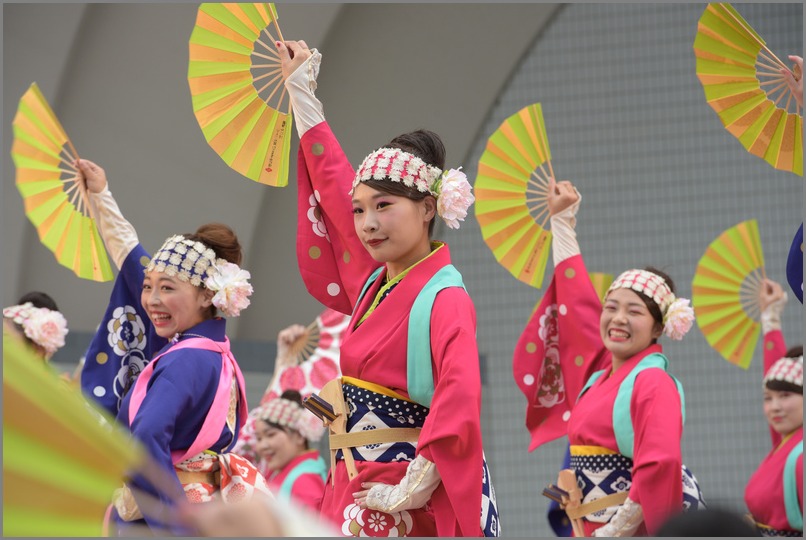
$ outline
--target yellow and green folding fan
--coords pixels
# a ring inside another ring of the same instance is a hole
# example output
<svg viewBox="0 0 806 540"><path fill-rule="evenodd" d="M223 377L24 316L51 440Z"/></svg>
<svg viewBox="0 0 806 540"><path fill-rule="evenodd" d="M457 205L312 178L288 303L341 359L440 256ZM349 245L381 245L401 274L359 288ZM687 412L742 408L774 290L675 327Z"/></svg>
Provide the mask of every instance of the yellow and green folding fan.
<svg viewBox="0 0 806 540"><path fill-rule="evenodd" d="M692 284L692 300L697 322L708 343L728 361L744 369L749 367L760 332L760 316L759 293L765 276L763 255L757 221L749 220L740 223L724 232L709 245L697 266Z"/></svg>
<svg viewBox="0 0 806 540"><path fill-rule="evenodd" d="M16 185L24 201L25 213L36 228L40 241L54 253L58 262L70 269L79 277L99 281L110 281L114 276L88 202L85 185L78 179L78 172L72 162L79 157L76 150L37 85L33 83L21 98L13 122L14 139L11 154L16 170Z"/></svg>
<svg viewBox="0 0 806 540"><path fill-rule="evenodd" d="M729 3L710 3L698 22L698 29L693 46L696 57L696 73L703 86L707 102L717 113L726 129L735 136L750 153L762 158L775 168L803 176L802 112L779 70L789 68L767 48L764 41ZM797 79L802 75L796 65L792 72Z"/></svg>
<svg viewBox="0 0 806 540"><path fill-rule="evenodd" d="M147 451L110 417L87 403L78 389L67 384L20 339L4 327L3 348L3 536L74 536L79 537L102 536L105 513L115 489L121 487L125 475L135 472L142 474L175 501L184 502L165 480L165 474L148 455ZM165 508L152 497L150 502L145 497L143 512L152 515Z"/></svg>
<svg viewBox="0 0 806 540"><path fill-rule="evenodd" d="M283 83L280 60L274 42L283 39L277 21L277 13L272 3L203 3L199 7L195 26L190 38L188 78L194 113L208 143L229 166L246 177L261 183L278 187L287 186L292 122L289 97Z"/></svg>
<svg viewBox="0 0 806 540"><path fill-rule="evenodd" d="M480 159L474 189L476 199L475 210L483 238L499 263L518 279L537 288L541 288L547 262L552 236L545 226L549 218L547 199L549 178L554 177L548 141L540 103L528 106L506 119L491 136Z"/></svg>

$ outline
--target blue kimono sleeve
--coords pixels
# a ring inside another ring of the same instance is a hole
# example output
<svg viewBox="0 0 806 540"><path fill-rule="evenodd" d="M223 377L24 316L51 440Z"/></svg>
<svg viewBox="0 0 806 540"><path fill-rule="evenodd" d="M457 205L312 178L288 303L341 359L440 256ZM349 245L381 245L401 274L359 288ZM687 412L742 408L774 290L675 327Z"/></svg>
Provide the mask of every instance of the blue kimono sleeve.
<svg viewBox="0 0 806 540"><path fill-rule="evenodd" d="M116 279L105 314L85 354L85 361L81 376L82 391L113 416L117 415L122 398L129 390L137 376L144 368L153 356L167 344L167 340L156 334L140 302L144 269L151 257L139 243L127 256Z"/></svg>

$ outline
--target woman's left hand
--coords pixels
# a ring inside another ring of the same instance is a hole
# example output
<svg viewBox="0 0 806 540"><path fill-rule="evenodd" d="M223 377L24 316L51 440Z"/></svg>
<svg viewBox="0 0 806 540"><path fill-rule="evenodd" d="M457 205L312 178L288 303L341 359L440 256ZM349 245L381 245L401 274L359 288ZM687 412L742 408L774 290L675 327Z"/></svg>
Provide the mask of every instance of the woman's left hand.
<svg viewBox="0 0 806 540"><path fill-rule="evenodd" d="M278 41L275 43L281 62L281 67L283 79L287 80L312 54L304 40L298 41Z"/></svg>

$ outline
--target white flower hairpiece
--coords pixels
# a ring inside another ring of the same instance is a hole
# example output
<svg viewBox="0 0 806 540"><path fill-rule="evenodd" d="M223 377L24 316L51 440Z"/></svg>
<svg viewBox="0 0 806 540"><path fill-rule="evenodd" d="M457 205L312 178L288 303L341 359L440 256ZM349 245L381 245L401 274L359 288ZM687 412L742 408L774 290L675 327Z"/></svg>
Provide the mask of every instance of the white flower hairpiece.
<svg viewBox="0 0 806 540"><path fill-rule="evenodd" d="M319 442L324 432L324 427L320 419L294 401L280 397L271 400L261 406L257 415L257 419L291 429L298 432L308 441Z"/></svg>
<svg viewBox="0 0 806 540"><path fill-rule="evenodd" d="M427 163L417 156L396 148L381 148L368 155L363 161L353 181L351 195L359 183L371 180L386 180L403 184L409 187L414 187L421 192L428 192L437 199L437 213L449 227L457 230L467 214L468 209L475 199L466 175L461 171L461 167L444 171Z"/></svg>
<svg viewBox="0 0 806 540"><path fill-rule="evenodd" d="M248 271L242 269L237 265L220 258L217 263L213 263L208 271L208 276L204 282L205 287L215 292L211 302L226 315L232 317L240 316L240 311L250 305L249 297L254 289L248 281L251 275Z"/></svg>
<svg viewBox="0 0 806 540"><path fill-rule="evenodd" d="M22 326L25 336L44 349L49 356L65 345L65 337L68 332L66 318L58 311L34 307L32 303L27 302L21 305L12 306L3 309L3 316Z"/></svg>

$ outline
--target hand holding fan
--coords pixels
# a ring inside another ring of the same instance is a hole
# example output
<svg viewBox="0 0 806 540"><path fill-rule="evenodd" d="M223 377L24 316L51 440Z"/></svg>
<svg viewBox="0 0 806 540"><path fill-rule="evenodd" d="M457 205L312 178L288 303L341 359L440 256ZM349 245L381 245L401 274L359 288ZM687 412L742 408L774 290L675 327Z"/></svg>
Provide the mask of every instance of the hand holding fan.
<svg viewBox="0 0 806 540"><path fill-rule="evenodd" d="M551 162L551 156L540 103L528 106L506 119L490 137L478 165L478 175L474 187L476 215L484 239L498 261L516 278L537 288L541 287L547 262L552 235L545 227L549 217L547 198L550 178L555 178Z"/></svg>
<svg viewBox="0 0 806 540"><path fill-rule="evenodd" d="M36 228L40 241L54 253L58 262L70 269L79 277L99 281L110 281L113 275L107 255L92 215L85 188L73 163L79 156L60 123L36 84L34 82L21 98L13 122L14 139L11 152L16 170L16 185L24 201L26 215Z"/></svg>
<svg viewBox="0 0 806 540"><path fill-rule="evenodd" d="M788 171L803 176L802 111L780 71L789 70L797 81L803 76L797 64L791 71L767 46L765 42L729 3L710 3L700 19L693 47L696 57L696 73L703 86L708 103L717 113L726 129L739 140L748 152L761 158L777 169Z"/></svg>
<svg viewBox="0 0 806 540"><path fill-rule="evenodd" d="M725 231L709 245L697 266L692 285L692 303L695 310L697 323L709 344L728 361L744 369L749 367L760 332L760 319L759 292L765 275L763 254L756 220L747 220Z"/></svg>
<svg viewBox="0 0 806 540"><path fill-rule="evenodd" d="M188 78L194 113L208 143L231 168L257 182L278 187L287 186L291 123L290 101L283 83L280 59L274 44L277 40L284 41L277 22L278 16L273 3L203 3L199 7L195 26L190 38Z"/></svg>

